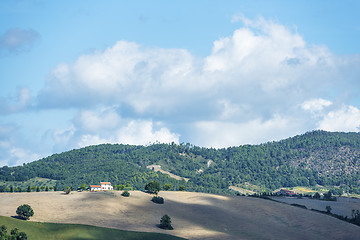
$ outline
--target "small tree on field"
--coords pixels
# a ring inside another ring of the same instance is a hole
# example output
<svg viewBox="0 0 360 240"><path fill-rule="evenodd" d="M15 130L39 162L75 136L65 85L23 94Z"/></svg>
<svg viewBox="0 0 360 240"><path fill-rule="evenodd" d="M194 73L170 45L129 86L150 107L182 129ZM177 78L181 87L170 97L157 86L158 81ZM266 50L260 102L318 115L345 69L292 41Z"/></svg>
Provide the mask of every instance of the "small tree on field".
<svg viewBox="0 0 360 240"><path fill-rule="evenodd" d="M47 187L46 185L45 191L49 191L48 185Z"/></svg>
<svg viewBox="0 0 360 240"><path fill-rule="evenodd" d="M67 188L63 191L67 194L70 194L71 190L71 188L69 187L65 187Z"/></svg>
<svg viewBox="0 0 360 240"><path fill-rule="evenodd" d="M160 183L156 181L152 181L152 182L147 183L145 187L145 190L149 192L150 193L155 193L157 195L158 193L161 189Z"/></svg>
<svg viewBox="0 0 360 240"><path fill-rule="evenodd" d="M326 213L329 214L330 214L332 209L331 206L326 206Z"/></svg>
<svg viewBox="0 0 360 240"><path fill-rule="evenodd" d="M130 194L126 189L121 195L125 197L129 197L130 195Z"/></svg>
<svg viewBox="0 0 360 240"><path fill-rule="evenodd" d="M31 192L31 187L29 186L28 185L27 192Z"/></svg>
<svg viewBox="0 0 360 240"><path fill-rule="evenodd" d="M34 212L30 205L26 204L19 206L16 211L16 215L17 214L19 218L26 220L27 220L34 215Z"/></svg>
<svg viewBox="0 0 360 240"><path fill-rule="evenodd" d="M153 196L153 198L151 200L152 202L160 204L164 204L164 199L162 197L158 196Z"/></svg>
<svg viewBox="0 0 360 240"><path fill-rule="evenodd" d="M171 220L170 216L169 216L166 214L161 218L160 223L160 228L170 230L174 229L173 228L171 224Z"/></svg>

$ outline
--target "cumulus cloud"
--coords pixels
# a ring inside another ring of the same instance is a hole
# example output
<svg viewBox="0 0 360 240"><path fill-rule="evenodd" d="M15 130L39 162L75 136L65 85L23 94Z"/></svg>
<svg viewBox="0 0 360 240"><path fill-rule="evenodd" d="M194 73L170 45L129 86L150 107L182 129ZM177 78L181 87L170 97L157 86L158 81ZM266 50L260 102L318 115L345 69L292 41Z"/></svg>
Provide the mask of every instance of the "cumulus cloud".
<svg viewBox="0 0 360 240"><path fill-rule="evenodd" d="M332 103L347 89L347 96L356 95L356 88L345 88L351 84L358 84L357 78L360 74L358 64L360 60L358 56L342 57L335 56L324 46L308 44L300 34L289 29L277 22L261 18L251 20L239 15L233 17L233 22L242 21L243 26L227 36L214 41L211 54L203 58L193 55L185 49L165 49L142 46L134 42L120 41L113 46L104 50L81 56L73 63L62 63L50 72L44 87L37 96L37 107L41 109L52 108L75 108L80 110L74 120L74 130L65 131L59 141L74 141L81 146L105 142L119 142L139 144L145 144L150 141L179 142L179 132L184 140L202 145L212 146L239 145L245 143L256 143L277 139L321 127L329 129L326 124L350 113L349 108L340 109ZM356 129L356 126L341 129ZM343 126L351 126L349 121ZM351 70L354 74L347 74Z"/></svg>
<svg viewBox="0 0 360 240"><path fill-rule="evenodd" d="M321 129L329 131L339 131L352 132L356 132L360 131L360 110L357 108L353 106L348 106L344 105L339 109L332 111L331 111L325 115L323 119L319 122L318 128Z"/></svg>
<svg viewBox="0 0 360 240"><path fill-rule="evenodd" d="M12 29L8 29L4 34L0 35L0 50L10 53L17 53L26 52L30 50L33 46L36 41L40 38L40 34L34 30L32 29L25 29L16 28Z"/></svg>
<svg viewBox="0 0 360 240"><path fill-rule="evenodd" d="M329 106L332 105L332 102L324 99L319 98L321 99L314 99L308 100L301 104L301 107L305 110L309 111L313 113L315 112L319 112L323 110L324 108Z"/></svg>
<svg viewBox="0 0 360 240"><path fill-rule="evenodd" d="M238 146L240 141L243 144L255 144L278 140L301 133L299 132L298 120L283 116L275 115L268 120L264 120L259 118L244 122L218 121L205 121L197 122L193 130L194 134L193 138L196 143L204 146L220 148L232 146Z"/></svg>
<svg viewBox="0 0 360 240"><path fill-rule="evenodd" d="M135 119L123 119L116 111L116 107L105 107L95 110L84 110L77 113L73 120L73 125L65 129L58 129L53 131L53 137L57 145L57 149L76 148L106 143L116 144L114 143L141 145L158 142L163 143L179 143L179 134L173 133L161 122L155 122L151 120Z"/></svg>

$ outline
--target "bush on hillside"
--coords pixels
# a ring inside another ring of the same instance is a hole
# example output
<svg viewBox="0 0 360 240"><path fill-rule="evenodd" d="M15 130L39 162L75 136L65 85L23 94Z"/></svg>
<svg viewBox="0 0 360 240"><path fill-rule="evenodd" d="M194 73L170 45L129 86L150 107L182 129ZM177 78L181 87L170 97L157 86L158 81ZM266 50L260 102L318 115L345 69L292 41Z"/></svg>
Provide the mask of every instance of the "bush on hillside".
<svg viewBox="0 0 360 240"><path fill-rule="evenodd" d="M169 216L166 214L161 218L159 227L163 229L172 230L173 230L173 228L171 224L171 220L170 216Z"/></svg>
<svg viewBox="0 0 360 240"><path fill-rule="evenodd" d="M151 200L153 202L159 204L164 204L164 199L162 197L158 196L154 196Z"/></svg>
<svg viewBox="0 0 360 240"><path fill-rule="evenodd" d="M124 191L123 191L121 195L125 197L129 197L130 195L130 193L126 190Z"/></svg>

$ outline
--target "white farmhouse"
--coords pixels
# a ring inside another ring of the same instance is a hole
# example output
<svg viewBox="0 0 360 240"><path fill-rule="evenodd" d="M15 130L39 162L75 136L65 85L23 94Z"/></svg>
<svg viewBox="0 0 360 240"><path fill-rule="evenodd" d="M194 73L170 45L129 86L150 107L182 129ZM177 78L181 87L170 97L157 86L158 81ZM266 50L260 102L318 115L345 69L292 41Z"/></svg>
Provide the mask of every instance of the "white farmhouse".
<svg viewBox="0 0 360 240"><path fill-rule="evenodd" d="M113 190L113 187L110 182L100 182L100 185L90 185L90 191L100 191L109 190Z"/></svg>
<svg viewBox="0 0 360 240"><path fill-rule="evenodd" d="M100 182L101 188L101 190L113 190L113 187L110 182Z"/></svg>

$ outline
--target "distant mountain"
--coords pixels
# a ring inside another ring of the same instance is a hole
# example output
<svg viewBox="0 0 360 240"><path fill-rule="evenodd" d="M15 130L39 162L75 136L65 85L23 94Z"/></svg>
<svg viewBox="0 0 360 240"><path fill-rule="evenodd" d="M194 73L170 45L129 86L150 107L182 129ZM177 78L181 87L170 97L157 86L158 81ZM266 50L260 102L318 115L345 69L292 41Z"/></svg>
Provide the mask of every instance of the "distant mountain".
<svg viewBox="0 0 360 240"><path fill-rule="evenodd" d="M247 183L260 186L264 189L271 190L282 187L323 185L328 186L333 186L347 192L360 193L360 133L337 133L321 131L313 131L304 134L276 142L270 142L258 145L246 145L221 149L197 147L190 144L154 144L149 146L117 145L106 144L87 147L58 154L18 167L0 167L0 180L13 181L24 181L34 177L40 177L58 180L57 184L59 188L68 186L79 187L82 183L94 184L100 181L109 181L115 184L130 184L138 189L143 189L147 181L156 180L163 184L170 183L176 188L180 185L186 185L187 190L218 193L227 191L228 187L232 185L237 186ZM162 169L182 177L190 178L189 182L175 180L167 175L147 169L146 165L161 165Z"/></svg>

